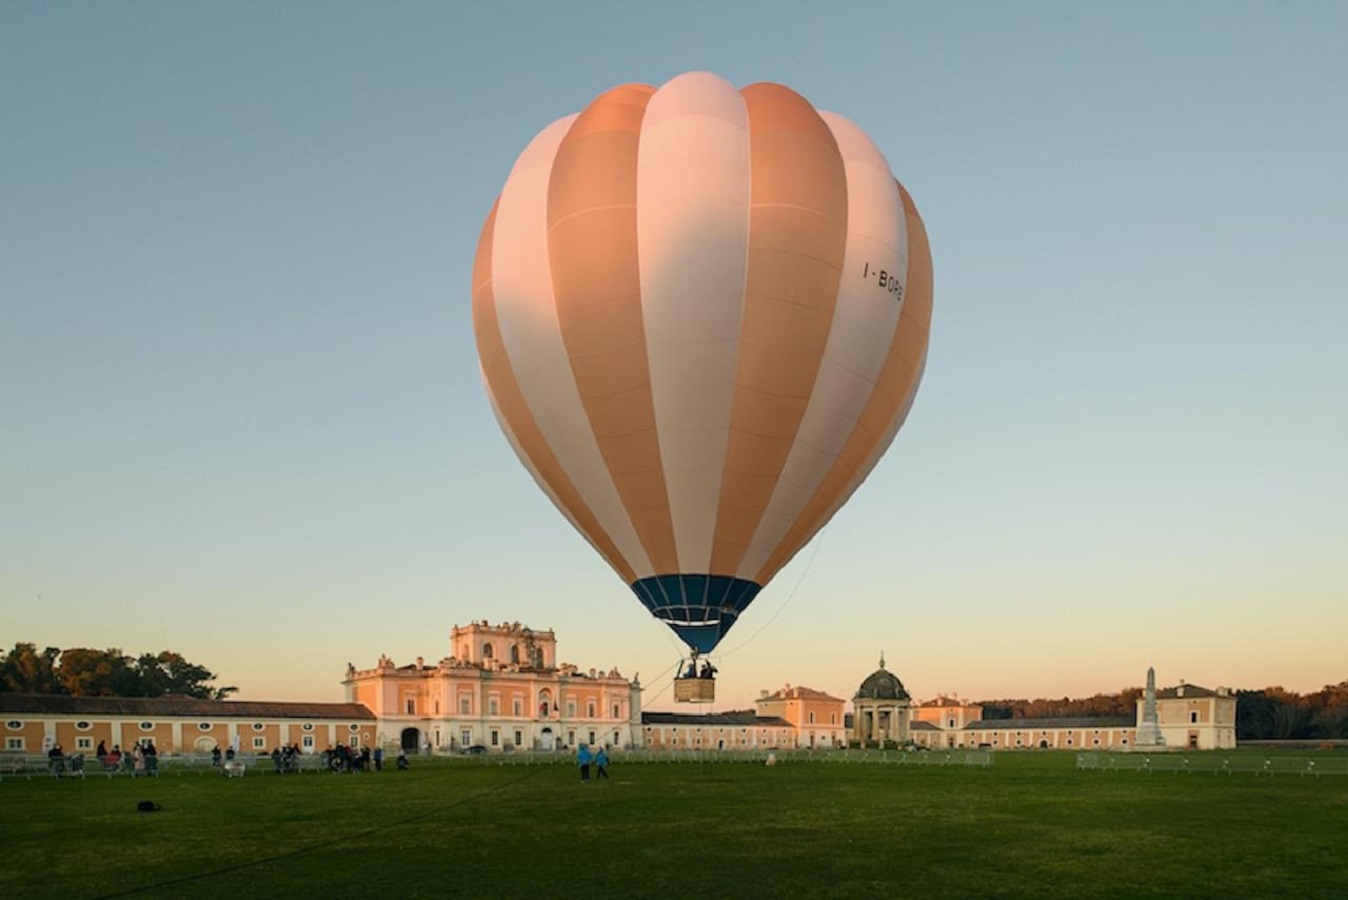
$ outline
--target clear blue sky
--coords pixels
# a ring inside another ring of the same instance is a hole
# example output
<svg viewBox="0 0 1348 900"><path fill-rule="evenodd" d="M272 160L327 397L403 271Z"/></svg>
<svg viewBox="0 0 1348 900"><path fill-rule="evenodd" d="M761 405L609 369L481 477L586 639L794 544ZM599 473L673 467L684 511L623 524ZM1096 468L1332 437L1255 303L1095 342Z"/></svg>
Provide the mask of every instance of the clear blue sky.
<svg viewBox="0 0 1348 900"><path fill-rule="evenodd" d="M670 706L655 677L677 659L677 646L539 493L500 434L481 390L469 314L469 274L479 228L516 155L539 129L611 86L707 68L738 84L778 80L868 130L916 199L932 237L936 309L926 378L905 431L852 503L766 590L722 646L722 708L789 681L849 697L881 653L917 697L1077 695L1140 684L1150 663L1162 681L1310 690L1348 677L1342 643L1348 631L1348 250L1347 6L1341 3L598 4L1 2L0 13L0 643L179 650L256 699L339 699L344 664L447 656L449 628L482 617L557 629L564 660L643 675L652 707Z"/></svg>

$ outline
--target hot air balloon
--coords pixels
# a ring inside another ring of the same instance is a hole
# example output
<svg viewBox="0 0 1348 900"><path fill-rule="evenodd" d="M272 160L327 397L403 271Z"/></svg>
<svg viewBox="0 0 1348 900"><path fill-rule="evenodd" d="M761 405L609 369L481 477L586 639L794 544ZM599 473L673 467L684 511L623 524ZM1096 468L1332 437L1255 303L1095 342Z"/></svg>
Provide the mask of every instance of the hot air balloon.
<svg viewBox="0 0 1348 900"><path fill-rule="evenodd" d="M763 82L738 90L716 75L693 71L656 87L619 85L541 131L520 154L482 229L473 274L473 321L483 380L500 427L537 484L655 617L663 621L697 654L709 654L764 587L852 495L893 440L910 409L925 364L932 299L932 273L926 232L914 204L873 142L852 121L817 109L786 86Z"/></svg>

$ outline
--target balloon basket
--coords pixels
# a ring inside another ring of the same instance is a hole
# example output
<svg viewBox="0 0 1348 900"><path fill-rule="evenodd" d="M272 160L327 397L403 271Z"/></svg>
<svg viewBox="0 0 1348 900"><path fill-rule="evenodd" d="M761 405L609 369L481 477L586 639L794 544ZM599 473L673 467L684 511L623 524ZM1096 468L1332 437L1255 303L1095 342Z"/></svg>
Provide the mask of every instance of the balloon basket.
<svg viewBox="0 0 1348 900"><path fill-rule="evenodd" d="M674 679L674 701L682 703L702 703L715 701L715 682L712 678L698 677L682 677Z"/></svg>

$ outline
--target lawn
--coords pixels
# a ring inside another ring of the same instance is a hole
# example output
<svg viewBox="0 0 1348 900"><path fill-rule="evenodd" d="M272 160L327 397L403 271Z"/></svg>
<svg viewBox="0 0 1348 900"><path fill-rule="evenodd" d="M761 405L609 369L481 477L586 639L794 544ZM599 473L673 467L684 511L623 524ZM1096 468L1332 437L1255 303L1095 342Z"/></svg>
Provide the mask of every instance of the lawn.
<svg viewBox="0 0 1348 900"><path fill-rule="evenodd" d="M355 775L165 775L158 779L4 779L0 788L0 894L4 897L443 897L658 898L785 897L1348 897L1348 778L1077 770L1072 753L1004 752L987 768L793 761L772 767L746 762L632 763L616 758L610 781L581 784L571 765L499 765L473 760L417 762L410 771ZM161 811L138 813L139 800L155 800Z"/></svg>

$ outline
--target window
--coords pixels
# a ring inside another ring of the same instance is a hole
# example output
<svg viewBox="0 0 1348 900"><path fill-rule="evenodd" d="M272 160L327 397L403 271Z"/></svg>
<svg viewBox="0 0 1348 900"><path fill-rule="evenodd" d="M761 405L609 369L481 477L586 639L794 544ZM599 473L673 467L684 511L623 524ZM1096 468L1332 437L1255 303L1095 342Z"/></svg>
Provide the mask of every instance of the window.
<svg viewBox="0 0 1348 900"><path fill-rule="evenodd" d="M405 697L405 713L409 715L414 715L416 711L415 697Z"/></svg>
<svg viewBox="0 0 1348 900"><path fill-rule="evenodd" d="M517 748L523 745L523 732L520 730L515 730L513 735L514 739L514 744Z"/></svg>
<svg viewBox="0 0 1348 900"><path fill-rule="evenodd" d="M78 721L75 726L76 730L81 731L87 731L91 729L91 723L87 721Z"/></svg>
<svg viewBox="0 0 1348 900"><path fill-rule="evenodd" d="M483 643L482 653L483 659L492 659L494 654L492 643Z"/></svg>
<svg viewBox="0 0 1348 900"><path fill-rule="evenodd" d="M434 712L437 716L440 714L440 703L437 698L434 702Z"/></svg>
<svg viewBox="0 0 1348 900"><path fill-rule="evenodd" d="M948 719L947 727L952 729L956 727L956 721L953 717Z"/></svg>
<svg viewBox="0 0 1348 900"><path fill-rule="evenodd" d="M620 704L614 703L612 707L612 717L616 719L621 717L620 709Z"/></svg>
<svg viewBox="0 0 1348 900"><path fill-rule="evenodd" d="M18 730L22 728L22 722L18 720L9 720L6 724L7 729L12 730Z"/></svg>
<svg viewBox="0 0 1348 900"><path fill-rule="evenodd" d="M589 743L593 746L596 742L596 734L592 729L589 733Z"/></svg>
<svg viewBox="0 0 1348 900"><path fill-rule="evenodd" d="M349 724L348 727L349 732L355 733L359 731L359 724Z"/></svg>
<svg viewBox="0 0 1348 900"><path fill-rule="evenodd" d="M495 716L499 715L499 699L495 697L491 697L489 700L489 716Z"/></svg>
<svg viewBox="0 0 1348 900"><path fill-rule="evenodd" d="M1195 710L1191 710L1189 714L1189 718L1190 724L1197 724L1199 720L1199 713Z"/></svg>
<svg viewBox="0 0 1348 900"><path fill-rule="evenodd" d="M208 732L212 730L212 725L208 722L202 722L197 725L199 731L204 732Z"/></svg>
<svg viewBox="0 0 1348 900"><path fill-rule="evenodd" d="M517 697L512 702L513 715L517 717L521 716L523 713L523 700Z"/></svg>
<svg viewBox="0 0 1348 900"><path fill-rule="evenodd" d="M587 717L592 718L596 718L596 705L594 701L590 700L587 704Z"/></svg>
<svg viewBox="0 0 1348 900"><path fill-rule="evenodd" d="M808 724L815 724L815 713L812 711L808 713Z"/></svg>
<svg viewBox="0 0 1348 900"><path fill-rule="evenodd" d="M500 745L499 735L499 731L493 728L490 733L490 742L491 746L496 747Z"/></svg>
<svg viewBox="0 0 1348 900"><path fill-rule="evenodd" d="M265 750L266 745L266 741L265 737L261 737L255 736L252 740L252 745L255 750Z"/></svg>
<svg viewBox="0 0 1348 900"><path fill-rule="evenodd" d="M93 750L93 738L91 737L82 736L76 738L76 750Z"/></svg>
<svg viewBox="0 0 1348 900"><path fill-rule="evenodd" d="M312 751L314 744L314 739L312 735L304 735L302 738L302 746L305 751Z"/></svg>
<svg viewBox="0 0 1348 900"><path fill-rule="evenodd" d="M472 744L471 730L465 729L461 731L460 737L460 741L463 746L468 746Z"/></svg>
<svg viewBox="0 0 1348 900"><path fill-rule="evenodd" d="M305 723L301 726L303 731L310 732L314 731L314 725L311 723ZM311 740L310 746L312 746L312 738Z"/></svg>
<svg viewBox="0 0 1348 900"><path fill-rule="evenodd" d="M615 731L613 734L613 742L614 746L620 746L620 739L619 732Z"/></svg>
<svg viewBox="0 0 1348 900"><path fill-rule="evenodd" d="M265 727L263 723L253 723L252 728L255 732L262 732Z"/></svg>
<svg viewBox="0 0 1348 900"><path fill-rule="evenodd" d="M21 751L25 750L25 739L22 737L7 737L6 740L5 749L8 750L15 751L13 750Z"/></svg>
<svg viewBox="0 0 1348 900"><path fill-rule="evenodd" d="M567 716L573 718L575 717L576 713L576 705L574 700L569 700L567 703Z"/></svg>
<svg viewBox="0 0 1348 900"><path fill-rule="evenodd" d="M567 735L567 740L568 746L574 746L576 742L575 739L575 734L574 730L568 730Z"/></svg>
<svg viewBox="0 0 1348 900"><path fill-rule="evenodd" d="M462 694L459 699L459 711L461 715L467 715L471 713L471 697Z"/></svg>
<svg viewBox="0 0 1348 900"><path fill-rule="evenodd" d="M510 662L513 664L517 664L520 662L519 647L518 645L512 645L510 649Z"/></svg>
<svg viewBox="0 0 1348 900"><path fill-rule="evenodd" d="M836 716L837 716L836 712L830 712L830 724L836 724Z"/></svg>

